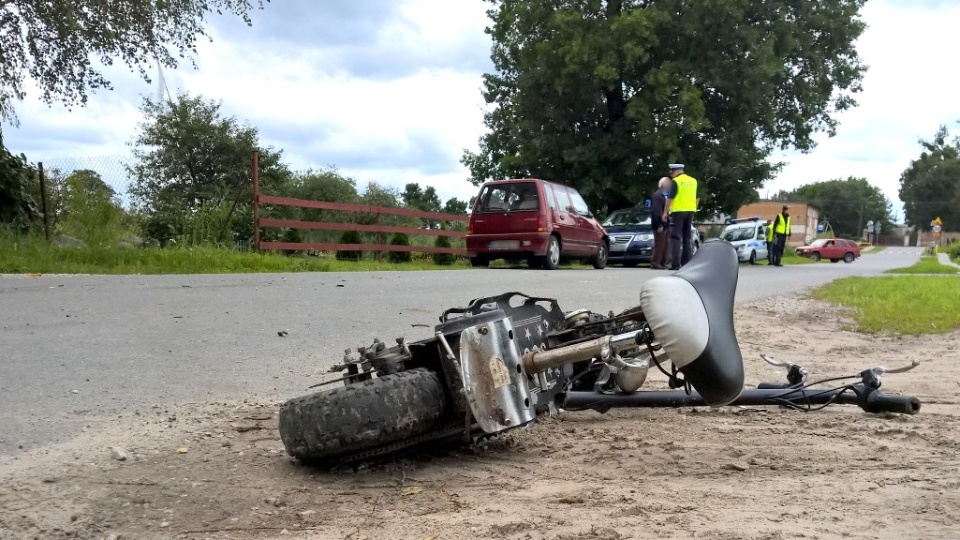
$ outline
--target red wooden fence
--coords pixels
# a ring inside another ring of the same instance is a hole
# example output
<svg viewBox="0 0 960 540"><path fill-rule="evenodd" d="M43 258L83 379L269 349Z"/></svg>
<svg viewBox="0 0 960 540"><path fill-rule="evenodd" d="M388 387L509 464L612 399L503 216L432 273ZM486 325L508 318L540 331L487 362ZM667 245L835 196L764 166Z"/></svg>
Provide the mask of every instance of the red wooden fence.
<svg viewBox="0 0 960 540"><path fill-rule="evenodd" d="M253 189L254 245L257 252L264 250L320 250L420 252L465 255L467 251L463 248L424 246L404 246L384 244L382 235L397 233L428 236L465 237L466 231L415 228L401 226L381 225L381 215L389 215L419 218L437 221L468 221L469 217L464 215L436 213L400 208L310 200L264 195L259 192L258 153L253 154ZM313 230L355 231L377 234L377 244L352 244L309 242L265 242L260 239L261 227L272 227ZM282 206L361 213L375 214L376 225L350 223L310 221L262 218L260 212L260 205Z"/></svg>

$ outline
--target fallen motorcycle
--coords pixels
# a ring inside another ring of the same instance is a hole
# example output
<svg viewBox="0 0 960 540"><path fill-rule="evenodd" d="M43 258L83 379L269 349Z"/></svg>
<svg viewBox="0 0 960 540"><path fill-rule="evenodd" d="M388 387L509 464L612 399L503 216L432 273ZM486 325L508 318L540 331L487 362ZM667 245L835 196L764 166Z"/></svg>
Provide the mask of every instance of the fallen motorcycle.
<svg viewBox="0 0 960 540"><path fill-rule="evenodd" d="M736 252L727 241L706 242L689 263L677 272L648 280L641 287L639 305L616 315L580 310L564 312L554 299L533 297L514 292L472 300L466 307L443 311L432 338L409 343L400 337L392 347L381 341L346 353L343 362L330 369L341 376L315 386L339 385L290 400L280 406L279 431L287 453L301 460L329 464L349 464L442 443L471 441L531 424L539 415L579 409L607 410L613 407L651 407L769 405L811 410L834 404L856 404L866 412L916 414L921 407L918 398L881 393L881 375L912 369L917 363L900 369L871 368L851 377L859 381L826 388L819 385L839 379L809 383L806 369L764 356L769 363L787 368L787 381L745 389L743 360L733 327L734 296L739 270ZM666 375L671 390L640 390L654 366Z"/></svg>

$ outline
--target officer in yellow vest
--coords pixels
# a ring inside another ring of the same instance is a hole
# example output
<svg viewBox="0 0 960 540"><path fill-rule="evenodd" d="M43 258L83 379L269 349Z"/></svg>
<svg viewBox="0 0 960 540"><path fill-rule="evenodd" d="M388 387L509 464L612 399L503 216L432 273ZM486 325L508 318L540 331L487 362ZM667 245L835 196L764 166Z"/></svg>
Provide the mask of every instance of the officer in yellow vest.
<svg viewBox="0 0 960 540"><path fill-rule="evenodd" d="M791 223L788 205L783 205L781 213L776 216L773 227L774 233L774 254L772 262L773 266L782 266L781 260L786 243L786 239L791 235Z"/></svg>
<svg viewBox="0 0 960 540"><path fill-rule="evenodd" d="M677 270L688 262L692 255L692 240L691 235L693 215L697 209L697 179L684 173L684 165L679 163L669 164L669 175L673 182L673 188L671 194L668 198L664 214L669 214L669 219L671 235L671 270Z"/></svg>

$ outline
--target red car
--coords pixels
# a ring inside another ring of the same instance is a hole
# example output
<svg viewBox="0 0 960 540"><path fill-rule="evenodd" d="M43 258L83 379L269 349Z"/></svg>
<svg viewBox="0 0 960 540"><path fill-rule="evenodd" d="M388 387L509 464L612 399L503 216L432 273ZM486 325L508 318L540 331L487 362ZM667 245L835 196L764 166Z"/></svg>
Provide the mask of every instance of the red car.
<svg viewBox="0 0 960 540"><path fill-rule="evenodd" d="M807 245L796 248L796 255L809 258L814 262L824 259L828 259L834 263L842 260L846 263L852 263L855 259L860 257L860 249L858 244L851 240L835 238L831 239L828 238L824 239L818 239L809 245Z"/></svg>
<svg viewBox="0 0 960 540"><path fill-rule="evenodd" d="M492 259L526 260L531 268L556 269L561 258L589 260L596 269L606 267L609 250L609 237L604 229L591 213L582 197L574 188L538 179L511 179L485 182L481 188L473 208L466 237L466 248L473 267L487 267Z"/></svg>

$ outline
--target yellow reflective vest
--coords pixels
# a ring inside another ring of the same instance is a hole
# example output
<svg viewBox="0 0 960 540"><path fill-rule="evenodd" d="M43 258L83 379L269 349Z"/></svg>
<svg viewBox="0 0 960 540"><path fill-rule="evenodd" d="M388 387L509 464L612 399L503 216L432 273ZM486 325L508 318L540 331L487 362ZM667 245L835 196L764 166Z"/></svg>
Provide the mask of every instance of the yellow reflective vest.
<svg viewBox="0 0 960 540"><path fill-rule="evenodd" d="M677 191L670 209L671 212L695 212L697 209L697 180L694 178L684 173L675 177L674 180L677 184Z"/></svg>
<svg viewBox="0 0 960 540"><path fill-rule="evenodd" d="M770 224L766 226L766 241L771 244L774 240L774 233L773 226L774 225Z"/></svg>
<svg viewBox="0 0 960 540"><path fill-rule="evenodd" d="M790 216L784 217L782 213L775 218L774 223L774 230L775 234L784 234L787 236L791 236L791 220Z"/></svg>

